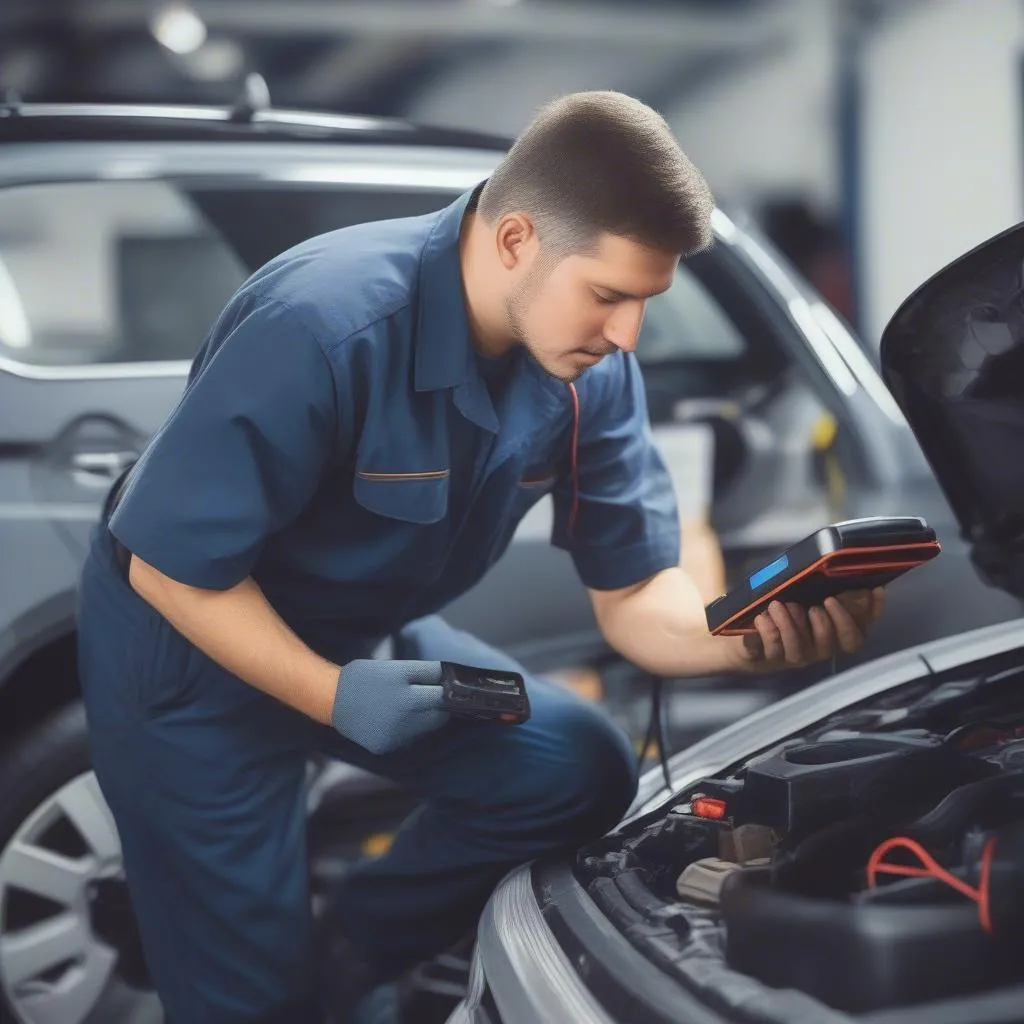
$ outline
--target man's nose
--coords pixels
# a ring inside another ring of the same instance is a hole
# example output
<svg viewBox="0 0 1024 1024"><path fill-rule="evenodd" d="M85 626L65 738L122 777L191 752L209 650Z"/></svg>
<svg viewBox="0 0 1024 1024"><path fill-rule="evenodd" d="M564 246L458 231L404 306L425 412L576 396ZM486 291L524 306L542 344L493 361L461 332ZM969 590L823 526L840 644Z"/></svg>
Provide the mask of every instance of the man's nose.
<svg viewBox="0 0 1024 1024"><path fill-rule="evenodd" d="M636 349L642 326L645 309L645 302L624 302L616 308L606 322L604 332L605 340L614 345L620 350L631 353Z"/></svg>

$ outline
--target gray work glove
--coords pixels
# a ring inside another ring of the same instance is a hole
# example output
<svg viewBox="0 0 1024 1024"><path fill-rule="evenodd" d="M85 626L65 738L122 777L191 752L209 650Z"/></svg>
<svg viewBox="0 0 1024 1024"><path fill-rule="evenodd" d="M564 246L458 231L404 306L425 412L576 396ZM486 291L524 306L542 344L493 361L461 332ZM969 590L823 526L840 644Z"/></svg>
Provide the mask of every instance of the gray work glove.
<svg viewBox="0 0 1024 1024"><path fill-rule="evenodd" d="M449 720L450 714L442 709L441 663L437 661L369 660L353 660L342 668L332 714L332 726L342 735L375 754L383 754L408 744L422 735L437 729Z"/></svg>

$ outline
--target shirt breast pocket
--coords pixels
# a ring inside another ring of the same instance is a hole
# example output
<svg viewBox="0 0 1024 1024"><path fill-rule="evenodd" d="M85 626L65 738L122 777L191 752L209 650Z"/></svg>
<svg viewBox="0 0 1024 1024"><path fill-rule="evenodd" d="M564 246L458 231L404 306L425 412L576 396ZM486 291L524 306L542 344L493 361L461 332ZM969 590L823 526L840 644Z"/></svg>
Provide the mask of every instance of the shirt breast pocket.
<svg viewBox="0 0 1024 1024"><path fill-rule="evenodd" d="M409 582L420 582L433 576L444 559L449 533L448 511L449 470L394 472L361 468L356 471L353 480L353 494L358 522L354 523L354 533L369 551L374 552L372 573L379 579Z"/></svg>
<svg viewBox="0 0 1024 1024"><path fill-rule="evenodd" d="M377 472L361 469L356 471L353 488L357 502L370 511L389 518L425 525L438 522L444 517L447 507L450 470L414 472Z"/></svg>

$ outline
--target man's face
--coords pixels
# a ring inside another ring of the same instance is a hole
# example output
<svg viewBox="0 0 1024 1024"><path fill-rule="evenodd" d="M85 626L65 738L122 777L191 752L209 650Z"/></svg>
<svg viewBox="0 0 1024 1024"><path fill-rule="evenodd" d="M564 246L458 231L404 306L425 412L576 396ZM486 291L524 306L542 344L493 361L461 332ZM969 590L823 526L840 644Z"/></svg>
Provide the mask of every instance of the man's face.
<svg viewBox="0 0 1024 1024"><path fill-rule="evenodd" d="M570 255L552 266L539 245L526 265L518 268L519 274L505 301L511 331L549 375L569 383L614 350L634 351L640 333L647 299L670 288L679 263L679 256L652 249L624 237L603 234L594 252L583 255Z"/></svg>

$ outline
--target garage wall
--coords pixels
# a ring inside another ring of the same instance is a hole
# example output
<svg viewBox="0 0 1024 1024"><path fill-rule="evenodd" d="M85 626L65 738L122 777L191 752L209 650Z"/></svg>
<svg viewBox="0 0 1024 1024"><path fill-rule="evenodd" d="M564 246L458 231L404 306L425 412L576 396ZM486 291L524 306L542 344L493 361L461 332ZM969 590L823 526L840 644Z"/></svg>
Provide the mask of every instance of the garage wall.
<svg viewBox="0 0 1024 1024"><path fill-rule="evenodd" d="M1024 166L1020 66L1024 28L1024 5L1018 0L942 0L918 5L880 26L865 40L862 87L861 154L861 250L859 255L863 334L876 345L884 325L905 296L932 273L970 247L1024 218Z"/></svg>
<svg viewBox="0 0 1024 1024"><path fill-rule="evenodd" d="M750 201L770 192L798 193L828 213L837 210L839 177L835 120L835 71L834 22L837 15L835 5L817 0L793 0L795 30L784 45L694 90L681 103L664 111L687 153L705 174L720 200Z"/></svg>

